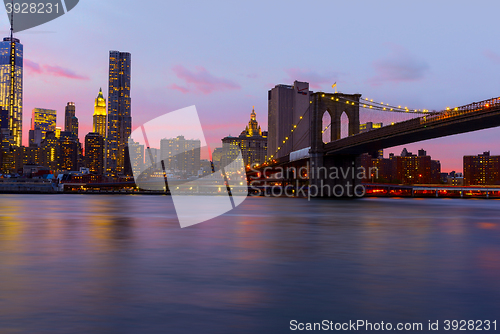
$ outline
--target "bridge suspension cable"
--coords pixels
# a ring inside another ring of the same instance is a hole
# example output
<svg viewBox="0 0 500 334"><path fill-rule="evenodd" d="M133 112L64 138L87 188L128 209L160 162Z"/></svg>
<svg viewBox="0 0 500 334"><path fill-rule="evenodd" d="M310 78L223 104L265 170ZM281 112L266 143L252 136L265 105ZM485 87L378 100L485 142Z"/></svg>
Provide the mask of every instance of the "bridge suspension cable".
<svg viewBox="0 0 500 334"><path fill-rule="evenodd" d="M347 103L346 104L354 105L358 104L360 108L361 107L376 110L380 110L384 111L406 113L425 114L429 113L429 110L408 109L407 107L402 108L401 106L397 107L381 102L374 102L373 99L370 100L366 98L366 99L358 101L348 99L344 97L336 98L336 102L340 102L340 98ZM293 136L294 132L301 123L307 113L310 109L310 105L299 118L298 124L292 124L289 134L280 144L274 153L267 157L267 160L262 164L267 164L273 161L275 157L281 149ZM322 132L323 134L331 125L331 123L323 129ZM300 142L307 133L304 133L300 139L299 137L299 142ZM332 101L335 97L331 97ZM326 96L323 93L322 97ZM312 101L309 102L312 104Z"/></svg>
<svg viewBox="0 0 500 334"><path fill-rule="evenodd" d="M296 124L292 124L290 131L288 136L286 136L282 143L272 155L268 156L266 161L262 164L268 164L268 163L273 161L273 159L281 149L281 147L287 143L292 137L294 132L301 123L304 118L304 117L309 110L310 110L310 105L299 118L299 120ZM299 143L301 141L304 135L299 139Z"/></svg>
<svg viewBox="0 0 500 334"><path fill-rule="evenodd" d="M390 112L421 115L427 115L435 117L445 117L440 115L440 114L447 111L450 112L468 112L476 110L480 108L487 108L491 106L500 104L500 98L496 98L475 103L464 106L452 108L446 108L445 110L439 111L424 109L410 109L406 107L397 106L382 102L376 102L371 99L365 98L358 101L349 99L343 96L337 97L332 96L331 99L337 102L353 105L357 105L361 108ZM288 141L293 138L293 135L297 128L302 122L306 113L310 110L310 106L313 101L310 101L310 105L299 118L298 124L292 124L289 134L285 138L272 155L268 156L266 160L263 164L266 165L274 161L277 154ZM327 129L331 126L331 122L321 131L323 135ZM299 140L299 144L303 138L308 133L304 133ZM425 117L421 117L423 121L430 120ZM324 93L321 97L325 97Z"/></svg>
<svg viewBox="0 0 500 334"><path fill-rule="evenodd" d="M349 99L343 96L341 97L333 97L332 95L331 99L337 102L345 101L347 105L348 104L353 105L357 105L364 108L380 110L390 112L412 113L419 114L426 114L432 112L427 109L410 109L407 107L397 106L382 102L377 102L372 99L365 98L358 101ZM322 97L325 97L325 94L322 94Z"/></svg>

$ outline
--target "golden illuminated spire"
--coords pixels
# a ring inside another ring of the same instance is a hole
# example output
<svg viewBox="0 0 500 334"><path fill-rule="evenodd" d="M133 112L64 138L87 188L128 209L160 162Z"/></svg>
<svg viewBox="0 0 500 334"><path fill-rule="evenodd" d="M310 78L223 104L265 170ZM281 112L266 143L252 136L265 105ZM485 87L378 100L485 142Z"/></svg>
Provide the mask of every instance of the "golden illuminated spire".
<svg viewBox="0 0 500 334"><path fill-rule="evenodd" d="M251 117L251 118L246 129L247 136L250 137L256 135L261 135L262 133L257 121L256 120L256 114L254 108L255 108L254 105L252 110Z"/></svg>
<svg viewBox="0 0 500 334"><path fill-rule="evenodd" d="M106 108L106 101L103 96L101 88L95 101L93 120L93 132L98 133L104 138L106 137L106 121L107 117Z"/></svg>
<svg viewBox="0 0 500 334"><path fill-rule="evenodd" d="M103 96L102 92L102 88L100 88L100 90L98 94L98 96L95 100L94 111L94 115L106 115L106 101Z"/></svg>

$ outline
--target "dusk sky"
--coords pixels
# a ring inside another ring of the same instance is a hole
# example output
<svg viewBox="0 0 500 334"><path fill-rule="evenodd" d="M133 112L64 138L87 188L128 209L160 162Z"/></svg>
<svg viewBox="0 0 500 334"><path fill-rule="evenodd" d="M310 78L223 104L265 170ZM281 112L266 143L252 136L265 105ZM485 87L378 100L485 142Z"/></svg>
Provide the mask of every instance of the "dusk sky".
<svg viewBox="0 0 500 334"><path fill-rule="evenodd" d="M500 2L428 1L215 1L181 2L176 1L82 0L73 10L60 18L16 35L24 46L24 66L23 137L26 145L32 108L57 109L57 124L62 127L66 102L75 101L81 140L92 130L93 103L101 86L107 99L108 54L111 49L132 53L132 110L133 128L162 114L196 104L210 147L221 146L220 138L229 135L237 136L245 128L253 105L263 130L267 130L267 91L277 84L293 84L294 80L309 81L313 91L332 91L331 85L336 81L338 90L345 93L359 93L376 101L418 109L440 110L500 96L500 44L496 41ZM499 128L406 145L413 153L422 147L434 158L441 161L442 171L462 170L462 155L475 155L489 149L493 155L500 155ZM9 25L4 9L0 30L7 37ZM390 122L398 117L391 114L372 121ZM384 150L400 154L402 146Z"/></svg>

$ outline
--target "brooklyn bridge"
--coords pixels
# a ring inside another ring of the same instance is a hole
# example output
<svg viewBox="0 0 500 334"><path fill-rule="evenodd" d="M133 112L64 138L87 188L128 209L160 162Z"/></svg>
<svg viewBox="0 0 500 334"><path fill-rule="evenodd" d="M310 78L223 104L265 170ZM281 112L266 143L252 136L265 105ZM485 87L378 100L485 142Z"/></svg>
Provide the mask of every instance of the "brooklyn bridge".
<svg viewBox="0 0 500 334"><path fill-rule="evenodd" d="M249 174L254 178L264 181L263 174L268 175L275 171L293 168L297 170L304 166L318 170L325 169L347 170L360 167L360 156L366 152L376 158L379 150L405 144L500 126L500 97L438 111L421 110L375 102L371 99L363 99L361 94L353 94L318 92L309 91L308 83L295 81L293 85L278 85L269 92L269 135L268 152L275 152L268 155L268 160ZM384 126L360 133L360 110L375 110L389 114L406 114L411 118L401 121L392 121ZM336 186L355 186L360 184L361 180L356 173L345 173L341 178L330 178L327 173L309 173L308 180L309 186L334 188ZM341 138L341 118L348 116L347 136ZM280 181L284 184L293 184L298 175L288 174ZM329 116L330 122L325 126L324 116Z"/></svg>

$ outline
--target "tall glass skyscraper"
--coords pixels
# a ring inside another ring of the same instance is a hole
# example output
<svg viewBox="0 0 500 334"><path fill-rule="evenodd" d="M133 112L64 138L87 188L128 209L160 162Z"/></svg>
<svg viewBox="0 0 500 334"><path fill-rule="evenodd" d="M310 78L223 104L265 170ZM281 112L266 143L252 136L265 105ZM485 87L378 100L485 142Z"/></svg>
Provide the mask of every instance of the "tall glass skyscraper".
<svg viewBox="0 0 500 334"><path fill-rule="evenodd" d="M131 54L127 52L110 51L109 58L109 82L108 105L107 144L107 157L106 172L111 175L123 174L125 165L125 150L127 149L128 139L131 133L131 100L130 93L131 71Z"/></svg>
<svg viewBox="0 0 500 334"><path fill-rule="evenodd" d="M65 130L63 131L70 132L74 137L78 137L78 132L79 124L78 119L76 116L76 107L74 102L68 102L66 107L65 108Z"/></svg>
<svg viewBox="0 0 500 334"><path fill-rule="evenodd" d="M56 132L56 118L57 114L56 110L38 108L34 108L32 112L31 126L30 137L30 144L35 144L39 146L44 138L48 131ZM37 131L39 131L40 135L37 135Z"/></svg>
<svg viewBox="0 0 500 334"><path fill-rule="evenodd" d="M6 37L0 44L0 106L8 111L9 115L8 125L9 133L9 141L12 146L21 146L22 142L22 111L23 89L23 46L18 38L12 38L14 45L14 54L11 54L11 37ZM13 99L11 99L11 89L13 92ZM11 58L15 62L11 66Z"/></svg>

